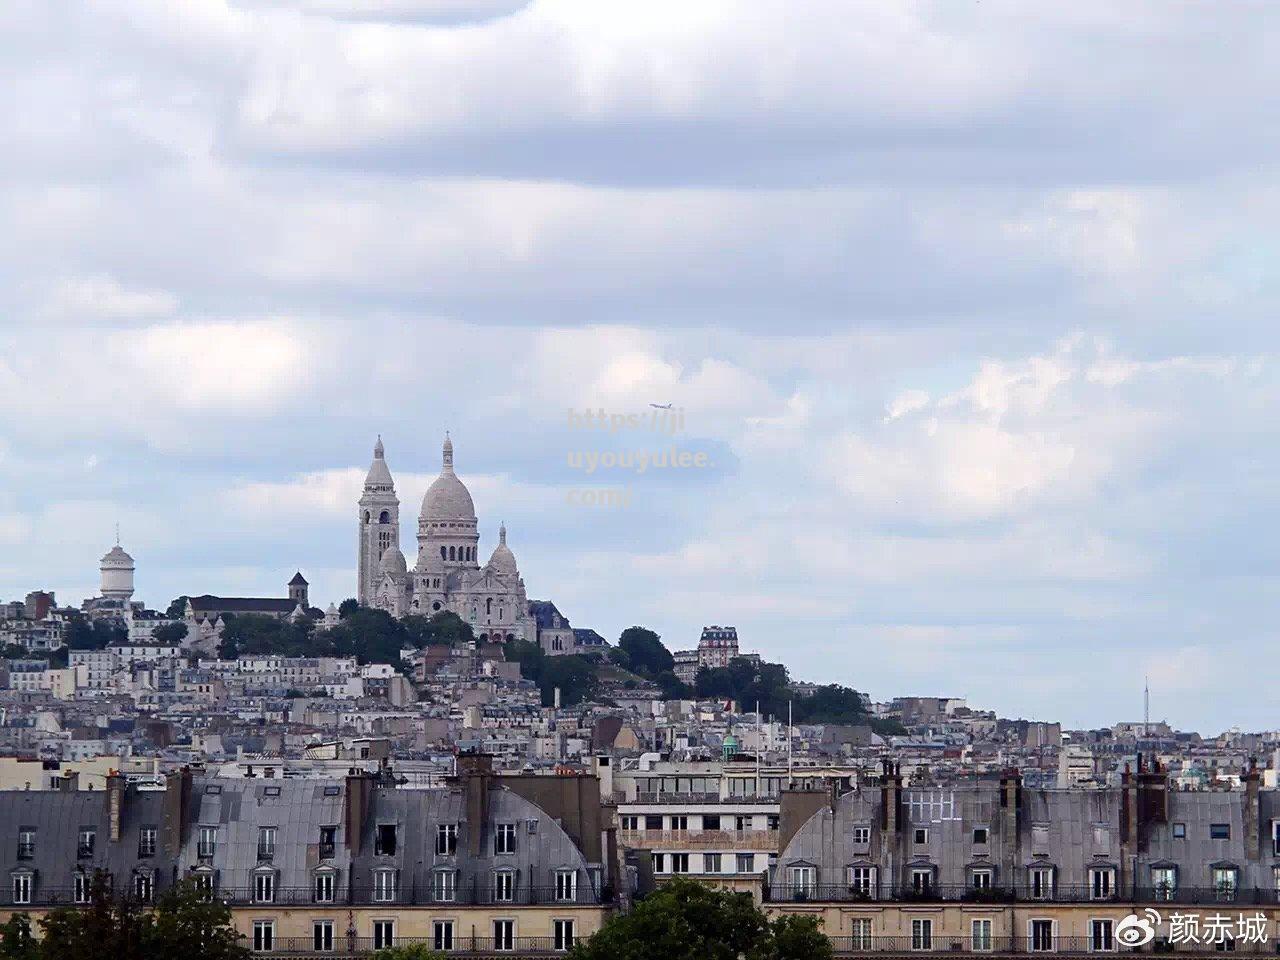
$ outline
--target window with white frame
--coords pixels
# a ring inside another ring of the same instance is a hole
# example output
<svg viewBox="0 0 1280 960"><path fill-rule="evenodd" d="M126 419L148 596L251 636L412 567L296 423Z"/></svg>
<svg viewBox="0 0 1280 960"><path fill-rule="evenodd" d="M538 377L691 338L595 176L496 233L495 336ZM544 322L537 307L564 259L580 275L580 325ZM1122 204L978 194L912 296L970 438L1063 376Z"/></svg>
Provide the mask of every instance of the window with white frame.
<svg viewBox="0 0 1280 960"><path fill-rule="evenodd" d="M869 951L872 947L872 920L866 916L861 918L853 918L850 923L850 931L851 949L857 951Z"/></svg>
<svg viewBox="0 0 1280 960"><path fill-rule="evenodd" d="M924 845L928 843L929 832L927 828L915 828L913 832L914 845Z"/></svg>
<svg viewBox="0 0 1280 960"><path fill-rule="evenodd" d="M269 952L274 949L275 937L275 920L253 920L252 948L254 952Z"/></svg>
<svg viewBox="0 0 1280 960"><path fill-rule="evenodd" d="M1094 867L1089 870L1090 884L1090 898L1094 900L1108 900L1112 898L1114 891L1114 869L1107 867Z"/></svg>
<svg viewBox="0 0 1280 960"><path fill-rule="evenodd" d="M575 923L573 919L554 919L553 924L553 946L556 951L564 952L572 949L575 942Z"/></svg>
<svg viewBox="0 0 1280 960"><path fill-rule="evenodd" d="M206 900L211 900L216 888L216 877L214 871L206 869L198 871L193 874L195 890L200 897Z"/></svg>
<svg viewBox="0 0 1280 960"><path fill-rule="evenodd" d="M1116 948L1113 934L1113 921L1109 919L1091 919L1089 925L1089 949L1094 952L1111 952Z"/></svg>
<svg viewBox="0 0 1280 960"><path fill-rule="evenodd" d="M456 856L457 842L457 824L437 824L435 852L437 856Z"/></svg>
<svg viewBox="0 0 1280 960"><path fill-rule="evenodd" d="M689 873L689 854L685 853L671 853L671 871L673 874L680 873Z"/></svg>
<svg viewBox="0 0 1280 960"><path fill-rule="evenodd" d="M451 951L454 947L454 922L450 920L435 920L433 924L433 935L434 949L438 951Z"/></svg>
<svg viewBox="0 0 1280 960"><path fill-rule="evenodd" d="M983 891L992 889L994 872L992 868L976 867L970 870L970 888L974 890Z"/></svg>
<svg viewBox="0 0 1280 960"><path fill-rule="evenodd" d="M493 880L494 901L500 903L513 902L515 887L515 873L511 870L499 870L494 873Z"/></svg>
<svg viewBox="0 0 1280 960"><path fill-rule="evenodd" d="M932 933L933 929L933 921L929 918L913 918L911 922L911 950L926 951L933 949Z"/></svg>
<svg viewBox="0 0 1280 960"><path fill-rule="evenodd" d="M718 874L722 872L722 855L719 853L707 853L703 855L703 870L704 874Z"/></svg>
<svg viewBox="0 0 1280 960"><path fill-rule="evenodd" d="M433 876L433 897L436 902L453 902L456 898L456 887L457 873L453 870L436 870Z"/></svg>
<svg viewBox="0 0 1280 960"><path fill-rule="evenodd" d="M1054 884L1054 871L1052 867L1032 867L1029 872L1031 898L1038 900L1049 900L1053 898Z"/></svg>
<svg viewBox="0 0 1280 960"><path fill-rule="evenodd" d="M576 902L577 896L577 870L560 869L555 872L555 900L562 902Z"/></svg>
<svg viewBox="0 0 1280 960"><path fill-rule="evenodd" d="M636 832L639 828L639 817L636 815L622 815L620 818L620 830L628 832Z"/></svg>
<svg viewBox="0 0 1280 960"><path fill-rule="evenodd" d="M514 951L515 933L515 922L511 919L494 919L493 924L494 951Z"/></svg>
<svg viewBox="0 0 1280 960"><path fill-rule="evenodd" d="M275 881L275 875L273 871L258 871L253 878L253 900L257 903L270 903L274 901Z"/></svg>
<svg viewBox="0 0 1280 960"><path fill-rule="evenodd" d="M200 826L198 834L197 855L201 858L211 858L215 856L217 843L217 827L211 826Z"/></svg>
<svg viewBox="0 0 1280 960"><path fill-rule="evenodd" d="M1036 952L1048 952L1054 950L1054 922L1049 919L1031 919L1029 923L1029 950Z"/></svg>
<svg viewBox="0 0 1280 960"><path fill-rule="evenodd" d="M276 844L277 828L273 826L262 826L258 830L257 856L259 860L270 860L274 856Z"/></svg>
<svg viewBox="0 0 1280 960"><path fill-rule="evenodd" d="M851 835L851 843L858 846L865 846L870 843L871 835L871 827L864 825L854 826Z"/></svg>
<svg viewBox="0 0 1280 960"><path fill-rule="evenodd" d="M34 858L36 842L36 828L23 827L18 831L17 859L22 860L29 860Z"/></svg>
<svg viewBox="0 0 1280 960"><path fill-rule="evenodd" d="M329 952L334 950L334 920L313 920L313 950Z"/></svg>
<svg viewBox="0 0 1280 960"><path fill-rule="evenodd" d="M1238 883L1238 870L1233 866L1225 866L1223 867L1213 867L1212 872L1212 881L1215 898L1221 901L1231 901L1235 899Z"/></svg>
<svg viewBox="0 0 1280 960"><path fill-rule="evenodd" d="M755 859L754 854L748 853L740 853L735 855L735 873L752 873L755 869Z"/></svg>
<svg viewBox="0 0 1280 960"><path fill-rule="evenodd" d="M933 881L934 873L933 868L929 867L919 868L912 868L910 874L911 884L911 888L914 893L922 895L930 893L933 887Z"/></svg>
<svg viewBox="0 0 1280 960"><path fill-rule="evenodd" d="M992 920L987 918L973 918L970 923L970 940L971 950L975 952L989 952L993 949L992 926Z"/></svg>
<svg viewBox="0 0 1280 960"><path fill-rule="evenodd" d="M787 868L787 879L789 887L795 897L808 899L816 895L817 877L816 867L807 865L795 865Z"/></svg>
<svg viewBox="0 0 1280 960"><path fill-rule="evenodd" d="M74 903L79 904L86 904L90 902L92 885L92 876L82 871L76 871L74 878L74 886L73 891Z"/></svg>
<svg viewBox="0 0 1280 960"><path fill-rule="evenodd" d="M875 893L877 867L865 865L855 865L847 867L847 880L850 891L871 898Z"/></svg>
<svg viewBox="0 0 1280 960"><path fill-rule="evenodd" d="M313 900L317 903L334 903L335 885L335 873L330 870L320 870L314 876Z"/></svg>
<svg viewBox="0 0 1280 960"><path fill-rule="evenodd" d="M389 948L395 945L395 922L391 920L375 920L372 924L372 937L374 951Z"/></svg>
<svg viewBox="0 0 1280 960"><path fill-rule="evenodd" d="M1153 898L1162 901L1172 901L1176 895L1177 887L1177 868L1171 867L1153 867L1150 872Z"/></svg>
<svg viewBox="0 0 1280 960"><path fill-rule="evenodd" d="M140 829L139 836L139 848L138 853L139 857L150 857L155 855L157 848L157 828L153 826L145 826Z"/></svg>
<svg viewBox="0 0 1280 960"><path fill-rule="evenodd" d="M146 903L151 901L153 893L153 879L150 873L142 872L133 874L133 887L132 892L135 900Z"/></svg>
<svg viewBox="0 0 1280 960"><path fill-rule="evenodd" d="M32 903L33 875L29 872L20 872L12 875L12 902L17 905L23 905Z"/></svg>
<svg viewBox="0 0 1280 960"><path fill-rule="evenodd" d="M516 842L517 832L515 823L500 823L495 826L494 851L496 855L514 854L516 850Z"/></svg>
<svg viewBox="0 0 1280 960"><path fill-rule="evenodd" d="M397 871L389 869L383 869L374 871L374 885L373 898L375 902L395 902L397 895Z"/></svg>

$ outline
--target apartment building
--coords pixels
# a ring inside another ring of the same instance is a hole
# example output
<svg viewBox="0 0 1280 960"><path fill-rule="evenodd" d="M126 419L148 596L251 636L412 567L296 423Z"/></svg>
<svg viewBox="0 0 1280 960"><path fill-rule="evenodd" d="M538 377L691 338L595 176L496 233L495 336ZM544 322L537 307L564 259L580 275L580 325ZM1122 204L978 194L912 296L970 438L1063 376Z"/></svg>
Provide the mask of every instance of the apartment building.
<svg viewBox="0 0 1280 960"><path fill-rule="evenodd" d="M838 797L814 791L783 796L782 851L763 894L770 912L816 916L839 951L1114 952L1125 946L1117 938L1121 921L1148 908L1158 913L1152 949L1170 951L1175 947L1170 921L1173 915L1221 916L1232 933L1206 948L1209 952L1259 949L1236 939L1247 918L1255 918L1273 941L1280 912L1280 795L1259 792L1257 769L1246 774L1244 791L1183 793L1171 790L1166 770L1140 763L1137 772L1126 771L1121 787L1102 790L1027 789L1013 770L995 782L951 788L904 788L899 768L887 764L877 785Z"/></svg>
<svg viewBox="0 0 1280 960"><path fill-rule="evenodd" d="M118 893L146 902L181 878L232 906L235 924L255 952L358 952L418 941L440 950L564 952L602 926L614 894L611 848L601 830L598 787L593 777L495 777L485 757L459 757L459 775L436 789L397 789L388 778L363 773L332 780L242 780L193 777L188 769L168 775L164 790L140 791L113 775L104 791L0 791L0 862L5 878L0 894L0 919L19 911L37 916L53 906L88 902L91 877L105 870Z"/></svg>

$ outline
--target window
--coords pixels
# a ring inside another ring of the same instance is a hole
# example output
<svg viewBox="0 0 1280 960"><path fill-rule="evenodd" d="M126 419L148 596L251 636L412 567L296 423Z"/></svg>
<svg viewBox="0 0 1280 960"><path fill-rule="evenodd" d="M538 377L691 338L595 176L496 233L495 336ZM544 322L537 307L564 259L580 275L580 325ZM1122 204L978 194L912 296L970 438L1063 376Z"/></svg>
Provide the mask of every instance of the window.
<svg viewBox="0 0 1280 960"><path fill-rule="evenodd" d="M216 852L217 832L217 828L210 826L201 826L199 829L197 855L201 858L213 858Z"/></svg>
<svg viewBox="0 0 1280 960"><path fill-rule="evenodd" d="M1039 952L1052 951L1054 947L1053 926L1053 921L1046 919L1030 920L1029 930L1030 950Z"/></svg>
<svg viewBox="0 0 1280 960"><path fill-rule="evenodd" d="M257 855L259 860L271 860L275 853L277 829L273 826L266 826L258 828L258 836Z"/></svg>
<svg viewBox="0 0 1280 960"><path fill-rule="evenodd" d="M557 870L556 875L555 896L557 901L566 902L576 902L577 874L575 870ZM687 854L686 861L687 867Z"/></svg>
<svg viewBox="0 0 1280 960"><path fill-rule="evenodd" d="M457 847L457 824L439 824L437 827L435 852L437 856L455 856Z"/></svg>
<svg viewBox="0 0 1280 960"><path fill-rule="evenodd" d="M567 951L572 949L575 943L574 920L570 919L555 919L553 923L553 944L556 951Z"/></svg>
<svg viewBox="0 0 1280 960"><path fill-rule="evenodd" d="M1214 949L1219 952L1235 952L1235 938L1228 936L1214 942Z"/></svg>
<svg viewBox="0 0 1280 960"><path fill-rule="evenodd" d="M1211 839L1216 839L1229 840L1231 835L1229 823L1211 823L1209 835Z"/></svg>
<svg viewBox="0 0 1280 960"><path fill-rule="evenodd" d="M718 874L722 872L722 855L719 853L708 853L703 855L703 872L706 874Z"/></svg>
<svg viewBox="0 0 1280 960"><path fill-rule="evenodd" d="M933 884L933 872L932 868L916 868L911 870L911 887L914 893L924 895L931 892Z"/></svg>
<svg viewBox="0 0 1280 960"><path fill-rule="evenodd" d="M494 851L496 855L514 854L516 850L516 825L512 823L498 823L495 829L495 844Z"/></svg>
<svg viewBox="0 0 1280 960"><path fill-rule="evenodd" d="M320 828L319 845L318 855L320 859L332 859L336 853L336 840L337 826L325 826Z"/></svg>
<svg viewBox="0 0 1280 960"><path fill-rule="evenodd" d="M150 857L155 855L157 847L157 829L153 826L145 826L140 829L139 838L139 846L138 853L139 857Z"/></svg>
<svg viewBox="0 0 1280 960"><path fill-rule="evenodd" d="M876 868L872 866L850 866L847 870L848 884L850 891L869 897L873 897L875 886Z"/></svg>
<svg viewBox="0 0 1280 960"><path fill-rule="evenodd" d="M1030 891L1032 899L1041 900L1048 900L1053 898L1053 867L1037 867L1030 870Z"/></svg>
<svg viewBox="0 0 1280 960"><path fill-rule="evenodd" d="M702 818L703 829L708 831L713 830L718 832L721 828L721 820L719 815L704 814Z"/></svg>
<svg viewBox="0 0 1280 960"><path fill-rule="evenodd" d="M150 902L152 898L152 891L153 887L152 876L148 873L135 873L133 877L133 888L132 892L135 899L140 902Z"/></svg>
<svg viewBox="0 0 1280 960"><path fill-rule="evenodd" d="M635 815L622 815L620 818L620 828L622 831L633 832L639 830L639 817Z"/></svg>
<svg viewBox="0 0 1280 960"><path fill-rule="evenodd" d="M77 854L79 858L89 858L93 856L96 843L96 830L92 828L81 828L79 831Z"/></svg>
<svg viewBox="0 0 1280 960"><path fill-rule="evenodd" d="M989 832L988 828L982 827L974 828L972 836L974 845L986 845L989 841Z"/></svg>
<svg viewBox="0 0 1280 960"><path fill-rule="evenodd" d="M852 918L851 923L851 949L857 951L866 951L871 949L872 945L871 918Z"/></svg>
<svg viewBox="0 0 1280 960"><path fill-rule="evenodd" d="M855 826L852 831L851 842L855 845L864 846L870 844L871 830L869 826Z"/></svg>
<svg viewBox="0 0 1280 960"><path fill-rule="evenodd" d="M1104 951L1109 952L1114 950L1113 923L1111 919L1091 919L1089 927L1089 947L1091 951L1098 952Z"/></svg>
<svg viewBox="0 0 1280 960"><path fill-rule="evenodd" d="M212 870L206 870L197 871L194 875L193 873L195 888L198 894L205 900L211 900L215 890L215 876Z"/></svg>
<svg viewBox="0 0 1280 960"><path fill-rule="evenodd" d="M1181 822L1174 822L1171 827L1172 833L1172 837L1175 839L1186 839L1186 824Z"/></svg>
<svg viewBox="0 0 1280 960"><path fill-rule="evenodd" d="M374 877L374 894L373 898L375 902L394 902L397 895L397 874L395 870L375 870Z"/></svg>
<svg viewBox="0 0 1280 960"><path fill-rule="evenodd" d="M314 882L314 903L330 903L334 901L334 873L327 870L315 873Z"/></svg>
<svg viewBox="0 0 1280 960"><path fill-rule="evenodd" d="M766 826L769 831L777 831L780 826L780 816L775 814L769 814L766 818Z"/></svg>
<svg viewBox="0 0 1280 960"><path fill-rule="evenodd" d="M395 928L393 920L375 920L372 926L374 950L384 949L394 946L395 937L394 932Z"/></svg>
<svg viewBox="0 0 1280 960"><path fill-rule="evenodd" d="M670 830L681 832L688 830L688 817L684 815L674 815L669 817Z"/></svg>
<svg viewBox="0 0 1280 960"><path fill-rule="evenodd" d="M746 853L736 854L736 861L735 868L737 873L750 873L754 872L754 854Z"/></svg>
<svg viewBox="0 0 1280 960"><path fill-rule="evenodd" d="M1151 870L1151 880L1154 899L1164 901L1173 901L1177 888L1177 873L1176 868L1170 867L1153 868Z"/></svg>
<svg viewBox="0 0 1280 960"><path fill-rule="evenodd" d="M77 904L86 904L90 902L91 896L92 878L87 874L78 871L75 875L74 880L74 902Z"/></svg>
<svg viewBox="0 0 1280 960"><path fill-rule="evenodd" d="M17 857L20 860L28 860L33 858L35 853L36 835L36 830L33 828L23 828L19 830L18 838Z"/></svg>
<svg viewBox="0 0 1280 960"><path fill-rule="evenodd" d="M654 874L666 873L666 856L664 853L656 852L652 854L652 863Z"/></svg>
<svg viewBox="0 0 1280 960"><path fill-rule="evenodd" d="M514 898L515 874L510 870L499 870L494 873L494 902L512 902Z"/></svg>
<svg viewBox="0 0 1280 960"><path fill-rule="evenodd" d="M916 918L911 921L912 938L911 949L921 951L933 949L932 938L932 920L925 918Z"/></svg>
<svg viewBox="0 0 1280 960"><path fill-rule="evenodd" d="M808 899L816 893L816 867L804 865L789 867L787 873L789 886L794 896L798 899Z"/></svg>
<svg viewBox="0 0 1280 960"><path fill-rule="evenodd" d="M659 815L645 815L645 830L662 831L662 817Z"/></svg>
<svg viewBox="0 0 1280 960"><path fill-rule="evenodd" d="M436 902L453 902L456 897L456 871L450 870L439 870L434 872L433 881L433 897Z"/></svg>
<svg viewBox="0 0 1280 960"><path fill-rule="evenodd" d="M514 921L510 919L495 919L493 923L494 947L495 951L510 951L514 949Z"/></svg>
<svg viewBox="0 0 1280 960"><path fill-rule="evenodd" d="M992 921L988 919L972 919L970 929L971 949L976 952L989 952L993 949L992 938Z"/></svg>
<svg viewBox="0 0 1280 960"><path fill-rule="evenodd" d="M450 920L436 920L433 924L433 933L434 949L438 951L451 951L454 946L454 922Z"/></svg>
<svg viewBox="0 0 1280 960"><path fill-rule="evenodd" d="M685 853L671 853L671 872L674 874L689 872L689 854Z"/></svg>
<svg viewBox="0 0 1280 960"><path fill-rule="evenodd" d="M753 825L752 821L752 817L744 815L735 816L735 831L740 832L744 832L752 829Z"/></svg>
<svg viewBox="0 0 1280 960"><path fill-rule="evenodd" d="M913 840L916 845L924 845L928 843L928 828L916 828L913 832Z"/></svg>
<svg viewBox="0 0 1280 960"><path fill-rule="evenodd" d="M334 922L330 920L315 920L313 924L313 941L312 946L313 950L328 952L334 950Z"/></svg>
<svg viewBox="0 0 1280 960"><path fill-rule="evenodd" d="M274 947L274 940L275 924L273 920L254 920L253 925L253 952L271 952Z"/></svg>
<svg viewBox="0 0 1280 960"><path fill-rule="evenodd" d="M395 824L379 824L375 836L375 855L393 856L397 848L397 828Z"/></svg>
<svg viewBox="0 0 1280 960"><path fill-rule="evenodd" d="M1215 898L1220 901L1234 901L1236 893L1238 872L1235 867L1214 867L1212 871L1212 879Z"/></svg>
<svg viewBox="0 0 1280 960"><path fill-rule="evenodd" d="M1090 898L1094 900L1107 900L1112 898L1114 886L1114 870L1110 868L1091 868L1089 872L1090 876Z"/></svg>
<svg viewBox="0 0 1280 960"><path fill-rule="evenodd" d="M31 904L32 884L32 875L28 873L17 873L12 876L12 900L15 905Z"/></svg>
<svg viewBox="0 0 1280 960"><path fill-rule="evenodd" d="M993 870L985 868L976 868L971 871L971 889L984 891L992 889L993 874Z"/></svg>
<svg viewBox="0 0 1280 960"><path fill-rule="evenodd" d="M254 875L253 898L256 903L272 903L274 898L274 884L275 876L273 872L259 872Z"/></svg>

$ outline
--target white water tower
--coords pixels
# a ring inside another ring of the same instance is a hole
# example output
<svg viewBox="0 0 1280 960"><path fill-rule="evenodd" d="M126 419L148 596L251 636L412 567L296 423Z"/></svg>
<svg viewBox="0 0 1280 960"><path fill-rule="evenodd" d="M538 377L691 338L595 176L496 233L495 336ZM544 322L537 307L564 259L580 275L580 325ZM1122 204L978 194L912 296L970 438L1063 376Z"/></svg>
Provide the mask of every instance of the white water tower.
<svg viewBox="0 0 1280 960"><path fill-rule="evenodd" d="M133 558L117 543L102 559L100 564L101 580L101 595L105 598L128 600L134 592L134 575L135 567Z"/></svg>

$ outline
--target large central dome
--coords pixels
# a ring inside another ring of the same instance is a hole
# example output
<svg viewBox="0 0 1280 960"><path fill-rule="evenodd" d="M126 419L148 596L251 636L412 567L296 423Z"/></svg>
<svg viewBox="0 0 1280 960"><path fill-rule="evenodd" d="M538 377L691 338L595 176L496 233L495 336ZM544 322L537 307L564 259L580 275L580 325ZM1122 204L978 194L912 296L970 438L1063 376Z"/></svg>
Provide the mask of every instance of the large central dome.
<svg viewBox="0 0 1280 960"><path fill-rule="evenodd" d="M446 434L443 449L443 464L441 473L432 483L425 494L422 505L421 519L432 522L465 520L474 523L476 519L474 504L468 490L454 472L452 443Z"/></svg>

